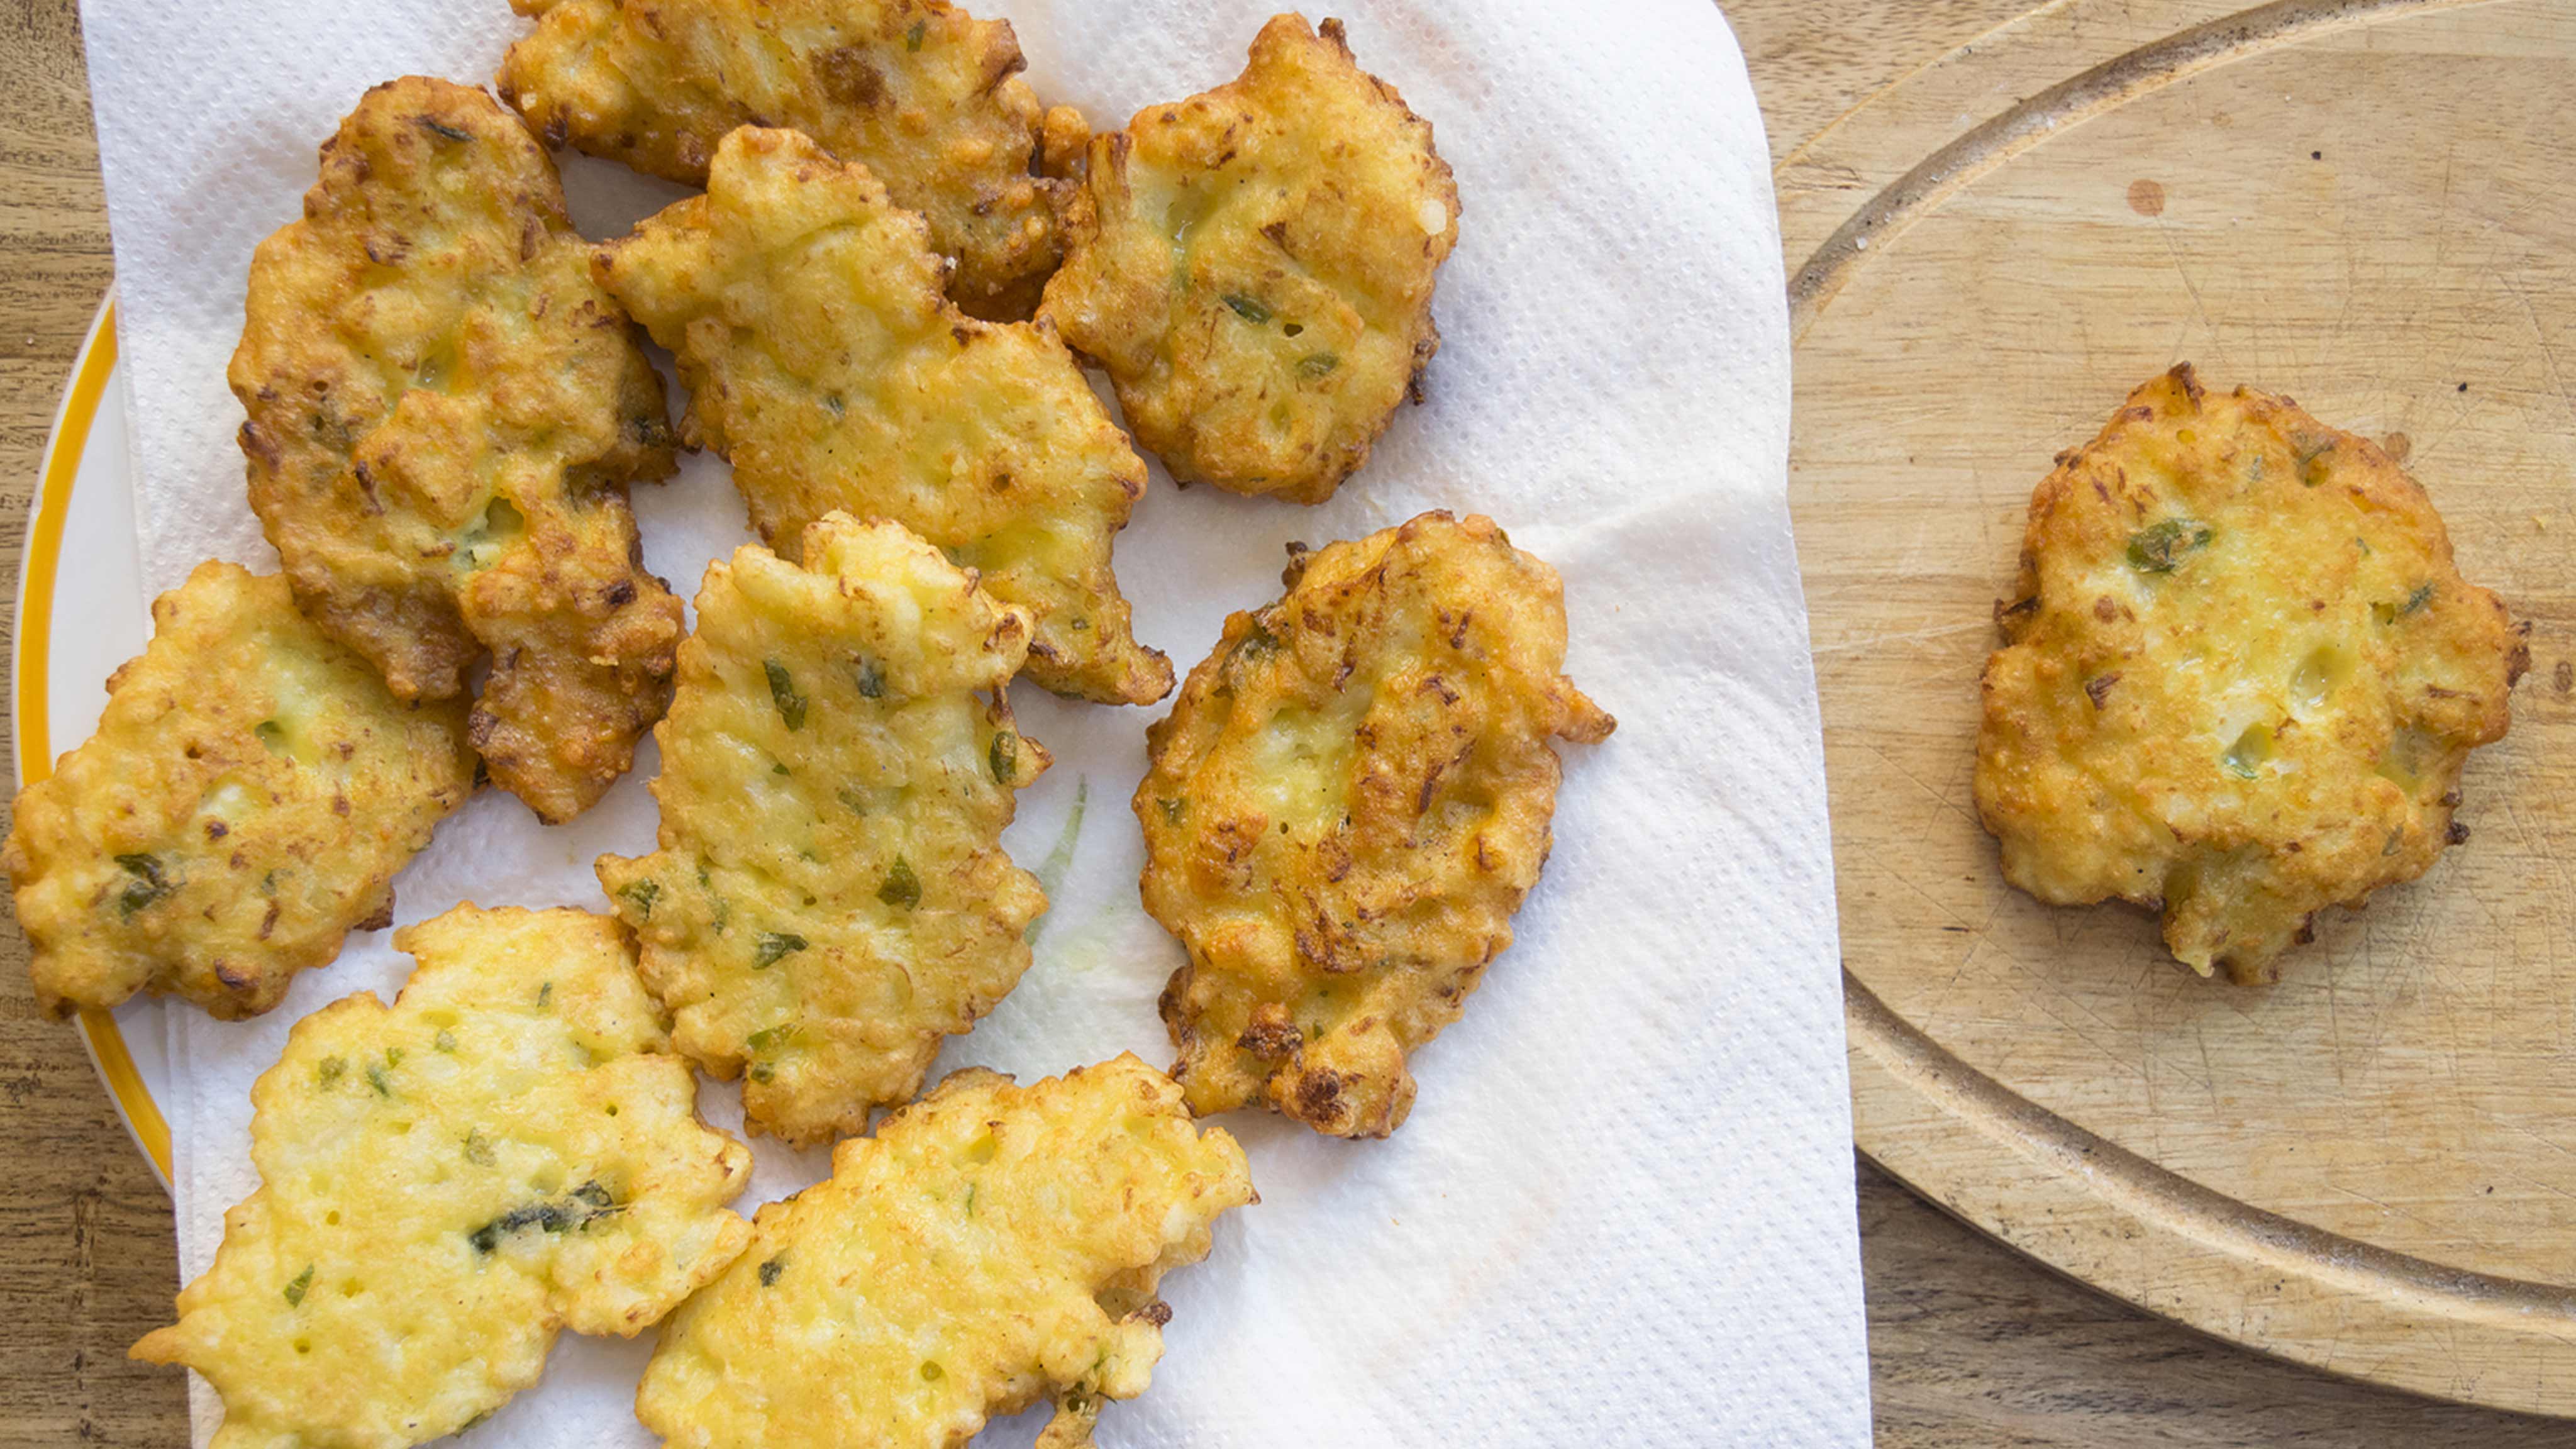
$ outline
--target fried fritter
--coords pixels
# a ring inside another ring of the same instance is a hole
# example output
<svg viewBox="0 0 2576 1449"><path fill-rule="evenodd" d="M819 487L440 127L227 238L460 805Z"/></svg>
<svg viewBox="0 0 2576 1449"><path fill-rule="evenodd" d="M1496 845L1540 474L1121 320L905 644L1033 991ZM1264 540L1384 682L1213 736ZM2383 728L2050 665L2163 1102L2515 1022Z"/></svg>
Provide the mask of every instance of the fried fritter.
<svg viewBox="0 0 2576 1449"><path fill-rule="evenodd" d="M421 962L392 1009L360 992L297 1022L281 1060L255 1084L251 1152L264 1186L230 1211L214 1266L179 1295L180 1320L141 1339L135 1358L190 1366L210 1379L226 1403L214 1449L398 1449L462 1430L537 1380L558 1328L631 1336L654 1323L741 1253L751 1229L724 1206L748 1181L749 1150L695 1118L695 1078L668 1045L612 921L575 910L480 910L468 904L396 935Z"/></svg>
<svg viewBox="0 0 2576 1449"><path fill-rule="evenodd" d="M758 1211L752 1248L667 1323L636 1399L640 1419L677 1449L779 1449L866 1444L882 1449L961 1449L992 1415L1013 1413L1054 1394L1058 1411L1041 1443L1063 1449L1087 1445L1102 1399L1129 1399L1145 1391L1170 1311L1155 1295L1162 1274L1205 1257L1218 1215L1255 1199L1242 1150L1223 1129L1196 1130L1173 1083L1130 1055L1023 1088L981 1068L954 1073L928 1096L836 1148L831 1179Z"/></svg>
<svg viewBox="0 0 2576 1449"><path fill-rule="evenodd" d="M1045 113L1024 78L1021 50L1007 21L980 21L941 0L511 0L516 11L538 20L534 32L510 48L498 87L545 138L678 182L703 186L719 140L740 125L773 126L803 132L844 160L867 166L900 206L925 216L935 250L956 261L947 291L966 313L995 321L1026 318L1061 256L1054 208L1064 184L1047 173L1046 145L1074 154L1088 129L1069 107Z"/></svg>
<svg viewBox="0 0 2576 1449"><path fill-rule="evenodd" d="M517 119L481 91L415 76L372 89L321 152L321 178L305 199L305 216L260 244L250 272L245 331L228 376L243 405L251 500L307 614L382 670L399 698L448 698L464 691L466 669L488 650L493 664L472 718L473 739L495 779L551 823L579 814L630 766L634 740L661 715L683 617L679 601L641 565L626 484L669 476L676 464L660 386L626 317L589 276L587 244L571 230L552 163Z"/></svg>
<svg viewBox="0 0 2576 1449"><path fill-rule="evenodd" d="M1338 21L1326 21L1319 36L1293 13L1265 25L1238 80L1188 100L1139 111L1126 130L1093 139L1085 178L1066 209L1066 263L1048 286L1040 316L1109 372L1130 428L1178 480L1317 504L1360 467L1439 345L1430 310L1436 269L1456 245L1459 202L1450 169L1434 152L1431 125L1411 112L1393 88L1355 66Z"/></svg>
<svg viewBox="0 0 2576 1449"><path fill-rule="evenodd" d="M2371 441L2322 425L2287 399L2245 389L2213 398L2185 364L2137 389L2094 441L2064 455L2033 495L2017 588L1997 612L2006 642L1985 667L1975 795L2010 882L2053 905L2119 898L2162 910L2167 947L2203 976L2222 963L2239 982L2267 981L2318 910L2420 875L2465 829L2452 823L2467 753L2507 733L2510 687L2529 664L2524 634L2495 595L2461 580L2443 524L2423 490Z"/></svg>
<svg viewBox="0 0 2576 1449"><path fill-rule="evenodd" d="M720 1079L744 1075L748 1124L804 1147L863 1130L870 1108L911 1099L946 1035L966 1031L1014 986L1032 959L1024 932L1046 903L1042 890L997 844L1023 789L1047 766L1045 750L1015 731L1004 688L1026 652L1028 616L994 602L969 576L901 527L831 514L805 532L802 570L753 545L708 569L672 712L660 727L660 850L644 859L601 858L598 876L641 943L643 978L674 1015L677 1048Z"/></svg>
<svg viewBox="0 0 2576 1449"><path fill-rule="evenodd" d="M156 633L144 653L115 672L97 733L21 794L5 853L40 1004L61 1015L77 1007L113 1008L138 991L179 994L222 1019L246 1018L274 1008L298 971L331 963L347 932L390 922L393 876L473 787L463 702L397 702L368 662L326 637L297 612L285 580L210 561L152 606Z"/></svg>
<svg viewBox="0 0 2576 1449"><path fill-rule="evenodd" d="M746 128L725 137L711 166L708 194L670 207L600 253L604 281L676 357L694 394L682 426L687 441L725 454L762 538L777 548L832 509L901 522L980 574L995 597L1036 617L1026 669L1043 688L1108 702L1147 703L1169 692L1172 670L1162 654L1137 646L1111 564L1111 542L1145 488L1145 470L1059 342L1031 324L985 325L946 303L921 219L896 207L864 168L837 162L797 132Z"/></svg>
<svg viewBox="0 0 2576 1449"><path fill-rule="evenodd" d="M1326 1134L1383 1137L1402 1123L1416 1094L1405 1057L1457 1018L1487 963L1512 940L1510 920L1547 858L1560 763L1550 737L1597 743L1616 725L1560 672L1567 641L1560 580L1548 565L1515 549L1488 518L1434 512L1360 540L1292 554L1285 597L1259 612L1231 615L1216 651L1191 672L1170 715L1149 729L1150 767L1132 802L1147 841L1143 904L1189 951L1160 1002L1181 1057L1173 1072L1200 1114L1261 1102Z"/></svg>

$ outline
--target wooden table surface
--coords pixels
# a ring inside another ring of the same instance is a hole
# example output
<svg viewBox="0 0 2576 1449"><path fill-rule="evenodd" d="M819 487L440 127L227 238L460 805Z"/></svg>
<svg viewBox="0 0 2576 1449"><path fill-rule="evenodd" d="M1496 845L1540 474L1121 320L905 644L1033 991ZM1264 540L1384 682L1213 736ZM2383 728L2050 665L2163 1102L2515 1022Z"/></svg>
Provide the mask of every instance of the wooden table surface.
<svg viewBox="0 0 2576 1449"><path fill-rule="evenodd" d="M1973 1446L2253 1445L2576 1446L2576 1427L2415 1400L2270 1361L2145 1316L2057 1276L1947 1218L1865 1163L1857 1168L1878 1442L1889 1449ZM168 1318L176 1274L167 1199L120 1126L71 1030L35 1011L15 930L0 935L0 1449L85 1443L167 1449L188 1441L180 1374L127 1361L125 1346ZM74 0L13 0L0 14L0 270L0 578L14 577L39 454L76 347L112 272ZM1736 0L1730 7L1779 155L1877 89L2028 7L2030 0Z"/></svg>

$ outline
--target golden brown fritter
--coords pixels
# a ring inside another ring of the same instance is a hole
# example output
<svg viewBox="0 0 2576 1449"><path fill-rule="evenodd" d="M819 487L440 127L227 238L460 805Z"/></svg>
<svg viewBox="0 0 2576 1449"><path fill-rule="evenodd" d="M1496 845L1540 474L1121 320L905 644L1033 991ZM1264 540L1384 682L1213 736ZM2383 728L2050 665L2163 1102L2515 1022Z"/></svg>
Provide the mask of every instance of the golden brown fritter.
<svg viewBox="0 0 2576 1449"><path fill-rule="evenodd" d="M962 1449L991 1415L1014 1413L1052 1395L1059 1407L1040 1443L1058 1449L1087 1447L1102 1399L1131 1399L1146 1389L1170 1311L1155 1295L1162 1274L1205 1257L1218 1215L1255 1199L1242 1151L1223 1129L1197 1130L1172 1082L1129 1055L1024 1088L980 1068L952 1074L931 1094L835 1149L832 1178L757 1213L753 1246L667 1323L636 1399L644 1425L680 1449Z"/></svg>
<svg viewBox="0 0 2576 1449"><path fill-rule="evenodd" d="M537 18L536 30L511 48L498 81L501 92L547 140L701 187L720 139L740 125L794 129L877 176L898 205L925 216L935 250L956 262L947 291L963 310L982 319L1027 318L1061 254L1054 208L1063 184L1046 173L1046 145L1075 152L1088 129L1067 107L1044 113L1021 72L1025 60L1007 21L981 21L940 0L511 0L518 13Z"/></svg>
<svg viewBox="0 0 2576 1449"><path fill-rule="evenodd" d="M2287 399L2241 388L2227 397L2206 395L2187 364L2139 388L2092 443L2064 455L2034 493L2016 593L1997 608L2006 643L1985 666L1976 789L1982 819L2001 842L2006 879L2050 904L2083 904L2116 897L2163 910L2167 946L2203 976L2222 963L2238 981L2267 981L2318 910L2420 875L2464 829L2452 823L2467 753L2507 733L2510 686L2528 665L2528 646L2497 596L2460 579L2443 524L2424 492L2376 444L2319 423Z"/></svg>
<svg viewBox="0 0 2576 1449"><path fill-rule="evenodd" d="M1456 245L1459 202L1450 170L1433 149L1431 124L1412 114L1394 89L1355 66L1338 21L1325 21L1320 37L1292 14L1275 17L1258 35L1240 79L1189 100L1139 111L1127 129L1092 141L1086 177L1066 210L1067 254L1041 309L1070 345L1108 370L1129 425L1176 479L1316 504L1359 467L1439 345L1431 314L1435 270Z"/></svg>
<svg viewBox="0 0 2576 1449"><path fill-rule="evenodd" d="M1063 347L1039 327L977 323L946 303L920 217L896 207L863 167L839 163L796 132L747 128L725 137L712 164L707 195L672 205L600 254L605 283L676 357L693 393L683 425L686 440L726 455L762 538L776 548L833 509L900 522L979 574L992 595L1035 616L1027 670L1043 688L1107 702L1147 703L1169 692L1172 670L1162 654L1138 646L1111 565L1112 541L1145 488L1145 470Z"/></svg>
<svg viewBox="0 0 2576 1449"><path fill-rule="evenodd" d="M678 1049L720 1079L744 1075L748 1125L804 1147L863 1130L871 1108L912 1098L946 1035L965 1031L1015 985L1032 958L1024 935L1046 898L997 843L1016 810L1014 796L1046 767L1045 750L1015 732L1004 689L1026 651L1028 616L997 604L965 573L901 527L831 514L805 532L801 569L754 545L709 568L671 713L659 728L660 850L644 859L601 858L598 877L641 942L644 979L673 1013Z"/></svg>
<svg viewBox="0 0 2576 1449"><path fill-rule="evenodd" d="M21 794L5 853L40 1003L52 1012L114 1007L139 991L175 993L228 1020L257 1015L277 1005L297 971L331 963L347 932L390 922L393 876L473 787L463 702L397 702L368 662L325 636L297 612L285 580L210 561L152 606L156 633L144 653L115 672L97 733Z"/></svg>
<svg viewBox="0 0 2576 1449"><path fill-rule="evenodd" d="M469 666L488 650L493 664L472 718L473 738L494 778L551 823L579 814L630 766L634 741L664 709L683 614L677 598L641 566L626 485L667 476L675 468L661 388L626 317L589 276L587 245L571 230L553 165L518 120L479 90L415 76L372 89L327 145L303 217L261 243L250 272L245 331L228 376L249 417L241 432L253 503L307 614L377 665L401 699L457 696Z"/></svg>
<svg viewBox="0 0 2576 1449"><path fill-rule="evenodd" d="M225 1400L214 1449L399 1449L463 1430L536 1381L557 1330L635 1336L735 1260L751 1229L724 1205L748 1182L749 1150L696 1118L694 1076L669 1046L612 921L577 911L480 910L468 904L395 937L421 963L391 1009L363 991L296 1022L282 1057L253 1087L252 1154L264 1185L229 1211L213 1267L179 1294L179 1321L141 1339L132 1355L202 1372Z"/></svg>
<svg viewBox="0 0 2576 1449"><path fill-rule="evenodd" d="M1150 767L1133 800L1147 842L1144 906L1188 948L1160 1003L1181 1055L1174 1071L1197 1113L1231 1110L1258 1100L1328 1135L1384 1137L1403 1122L1416 1092L1405 1056L1457 1017L1488 961L1511 942L1511 918L1547 859L1560 765L1551 737L1597 743L1615 724L1561 673L1567 639L1560 580L1549 566L1513 548L1491 520L1433 512L1361 540L1293 554L1284 598L1257 613L1232 614L1216 651L1191 672L1170 715L1149 729Z"/></svg>

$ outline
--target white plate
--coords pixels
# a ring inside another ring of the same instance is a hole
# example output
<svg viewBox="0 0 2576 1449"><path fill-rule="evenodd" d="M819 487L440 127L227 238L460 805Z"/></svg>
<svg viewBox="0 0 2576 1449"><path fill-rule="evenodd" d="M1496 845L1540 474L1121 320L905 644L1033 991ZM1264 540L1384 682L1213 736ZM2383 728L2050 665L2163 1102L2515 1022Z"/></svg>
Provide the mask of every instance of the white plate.
<svg viewBox="0 0 2576 1449"><path fill-rule="evenodd" d="M91 735L104 708L107 678L120 663L141 652L148 636L133 523L131 461L125 442L129 391L118 362L113 291L103 300L80 351L43 456L22 559L12 671L15 768L20 789L50 774L57 755ZM170 1169L170 1134L159 1102L168 1089L164 1004L159 997L138 996L112 1013L84 1009L78 1017L85 1045L125 1125L167 1188Z"/></svg>

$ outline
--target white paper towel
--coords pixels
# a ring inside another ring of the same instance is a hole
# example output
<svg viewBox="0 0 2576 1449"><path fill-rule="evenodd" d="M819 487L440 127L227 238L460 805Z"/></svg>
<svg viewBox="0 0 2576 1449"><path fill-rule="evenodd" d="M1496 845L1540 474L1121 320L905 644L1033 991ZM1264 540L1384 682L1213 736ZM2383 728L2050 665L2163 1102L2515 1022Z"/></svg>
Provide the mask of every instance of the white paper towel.
<svg viewBox="0 0 2576 1449"><path fill-rule="evenodd" d="M1759 116L1734 42L1707 0L1630 0L1615 10L1537 0L1357 0L1343 9L1356 55L1431 119L1464 201L1460 246L1439 279L1443 352L1365 470L1321 509L1172 488L1159 469L1117 556L1139 634L1185 668L1213 644L1225 612L1274 598L1286 541L1349 538L1434 507L1489 513L1566 576L1573 676L1622 722L1605 746L1569 749L1554 861L1464 1020L1418 1054L1419 1105L1391 1141L1338 1143L1251 1113L1236 1115L1264 1201L1221 1224L1212 1259L1167 1281L1175 1316L1151 1392L1103 1419L1105 1441L1128 1446L1863 1445L1869 1432L1832 891L1816 706L1785 500L1789 362L1775 218ZM519 28L500 0L86 1L83 15L116 250L147 586L169 587L208 554L274 566L246 505L225 374L254 243L295 214L319 145L367 85L408 71L484 81ZM1022 688L1021 724L1057 754L1008 841L1054 898L1026 981L942 1062L1042 1075L1132 1049L1157 1062L1171 1053L1153 1003L1180 950L1139 909L1140 840L1128 811L1150 712L1071 704ZM1042 97L1077 103L1100 125L1231 78L1269 6L1256 0L988 0L1015 22ZM391 997L408 966L376 933L248 1025L173 1012L173 1135L183 1271L207 1266L227 1206L250 1191L247 1088L299 1015L358 988ZM401 921L456 902L602 905L590 860L651 847L650 751L636 774L574 826L549 831L506 795L474 800L398 882ZM471 1445L645 1445L628 1402L649 1343L564 1339L544 1381L463 1441ZM698 457L669 485L636 491L649 564L684 593L745 534L722 464ZM564 160L576 220L604 236L682 193L598 161ZM823 1169L764 1140L747 1210ZM732 1091L707 1087L709 1118L739 1125ZM1025 1445L1034 1414L986 1437ZM217 1411L200 1386L199 1441Z"/></svg>

